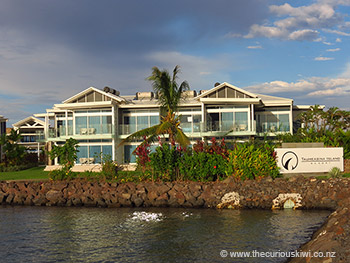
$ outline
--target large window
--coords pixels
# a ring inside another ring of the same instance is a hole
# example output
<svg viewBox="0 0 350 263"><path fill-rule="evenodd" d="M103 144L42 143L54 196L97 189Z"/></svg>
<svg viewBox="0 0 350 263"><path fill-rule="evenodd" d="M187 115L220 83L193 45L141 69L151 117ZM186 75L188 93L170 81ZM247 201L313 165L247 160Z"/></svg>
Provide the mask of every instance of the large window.
<svg viewBox="0 0 350 263"><path fill-rule="evenodd" d="M258 128L258 132L286 132L290 131L290 123L289 114L285 112L265 112L261 113L258 113L257 116Z"/></svg>
<svg viewBox="0 0 350 263"><path fill-rule="evenodd" d="M248 106L211 106L207 108L208 115L207 113L207 127L208 131L224 131L228 132L231 131L235 132L244 131L248 131L249 127L249 116L250 110Z"/></svg>
<svg viewBox="0 0 350 263"><path fill-rule="evenodd" d="M105 156L110 156L112 159L112 145L102 145L94 144L92 145L81 145L78 147L77 160L77 164L86 164L97 163L101 163L101 154L103 158Z"/></svg>
<svg viewBox="0 0 350 263"><path fill-rule="evenodd" d="M112 116L76 116L75 119L75 134L80 135L102 134L108 134L112 133Z"/></svg>
<svg viewBox="0 0 350 263"><path fill-rule="evenodd" d="M143 129L159 124L159 113L155 111L145 112L144 111L136 112L127 110L123 112L124 116L123 117L123 123L121 127L121 134L130 134Z"/></svg>

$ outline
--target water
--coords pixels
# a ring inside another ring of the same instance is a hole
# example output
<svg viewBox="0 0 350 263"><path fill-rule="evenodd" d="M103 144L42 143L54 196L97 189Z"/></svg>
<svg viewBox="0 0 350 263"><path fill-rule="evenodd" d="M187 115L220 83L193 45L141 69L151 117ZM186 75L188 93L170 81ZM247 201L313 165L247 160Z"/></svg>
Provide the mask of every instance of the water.
<svg viewBox="0 0 350 263"><path fill-rule="evenodd" d="M221 250L234 251L289 251L294 250L310 239L312 234L322 223L329 214L329 211L292 211L230 210L154 208L150 209L122 208L115 209L95 208L28 207L0 207L0 262L284 262L286 258L223 258L219 255Z"/></svg>

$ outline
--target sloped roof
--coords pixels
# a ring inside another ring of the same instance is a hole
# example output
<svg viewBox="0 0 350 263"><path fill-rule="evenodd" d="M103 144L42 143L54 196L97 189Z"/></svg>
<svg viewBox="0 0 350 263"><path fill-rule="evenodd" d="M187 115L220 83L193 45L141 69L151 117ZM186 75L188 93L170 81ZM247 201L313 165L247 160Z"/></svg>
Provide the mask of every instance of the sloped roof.
<svg viewBox="0 0 350 263"><path fill-rule="evenodd" d="M90 87L86 89L71 97L62 102L63 104L72 103L76 100L84 95L89 93L92 91L99 93L110 98L115 101L116 101L120 103L125 101L125 99L119 96L109 93L103 91L94 87Z"/></svg>
<svg viewBox="0 0 350 263"><path fill-rule="evenodd" d="M38 126L34 126L28 125L26 126L37 127L45 126L45 122L32 116L30 116L26 118L17 122L12 125L13 127L20 128L20 127L25 125L32 121L33 122L34 122L40 125Z"/></svg>
<svg viewBox="0 0 350 263"><path fill-rule="evenodd" d="M201 94L196 97L198 99L203 98L210 95L211 94L222 88L226 87L232 89L241 93L245 95L250 98L257 98L259 97L255 94L242 89L235 86L226 82L224 82L219 85Z"/></svg>

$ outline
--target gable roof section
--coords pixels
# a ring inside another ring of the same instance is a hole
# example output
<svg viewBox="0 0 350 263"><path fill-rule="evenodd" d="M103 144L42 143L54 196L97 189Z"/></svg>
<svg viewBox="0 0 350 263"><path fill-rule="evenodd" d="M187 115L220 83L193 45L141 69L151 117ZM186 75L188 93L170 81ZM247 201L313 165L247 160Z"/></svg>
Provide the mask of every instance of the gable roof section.
<svg viewBox="0 0 350 263"><path fill-rule="evenodd" d="M125 101L125 99L113 94L109 93L107 93L94 87L89 87L81 92L63 101L63 104L74 103L78 103L85 102L85 99L84 100L84 101L79 101L80 99L85 98L85 97L86 95L88 96L95 93L100 94L99 97L99 99L94 101L89 101L87 102L110 101L115 101L120 103ZM101 94L101 98L100 96Z"/></svg>
<svg viewBox="0 0 350 263"><path fill-rule="evenodd" d="M32 116L30 116L13 124L12 126L17 128L26 127L36 128L43 127L45 126L45 122Z"/></svg>
<svg viewBox="0 0 350 263"><path fill-rule="evenodd" d="M203 93L196 97L197 99L204 98L236 98L234 99L241 98L257 98L259 97L255 94L242 89L230 84L226 82L224 82L219 85Z"/></svg>
<svg viewBox="0 0 350 263"><path fill-rule="evenodd" d="M283 106L292 105L293 103L293 99L279 97L267 95L259 94L256 95L260 98L261 98L262 103L266 106Z"/></svg>

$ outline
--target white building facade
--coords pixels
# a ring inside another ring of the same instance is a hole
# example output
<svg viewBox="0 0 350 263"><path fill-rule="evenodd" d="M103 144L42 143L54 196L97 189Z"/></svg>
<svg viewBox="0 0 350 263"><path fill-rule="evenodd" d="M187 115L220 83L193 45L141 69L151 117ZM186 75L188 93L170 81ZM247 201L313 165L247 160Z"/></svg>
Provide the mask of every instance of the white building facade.
<svg viewBox="0 0 350 263"><path fill-rule="evenodd" d="M45 119L43 132L37 135L47 143L60 145L64 144L66 139L71 137L79 141L78 165L99 163L101 154L109 155L120 164L135 162L135 156L131 154L141 141L129 142L119 146L120 142L133 132L149 127L159 123L159 106L156 96L151 92L139 92L132 96L121 96L119 92L107 87L102 90L91 87L46 110L46 113L34 115ZM292 99L256 94L244 90L225 82L217 85L210 90L202 91L197 95L195 91L185 91L184 96L184 102L180 105L179 112L182 130L190 139L193 144L197 140L225 137L228 140L245 139L262 136L275 136L279 133L294 133L296 116L303 110L307 110L310 106L295 106Z"/></svg>

